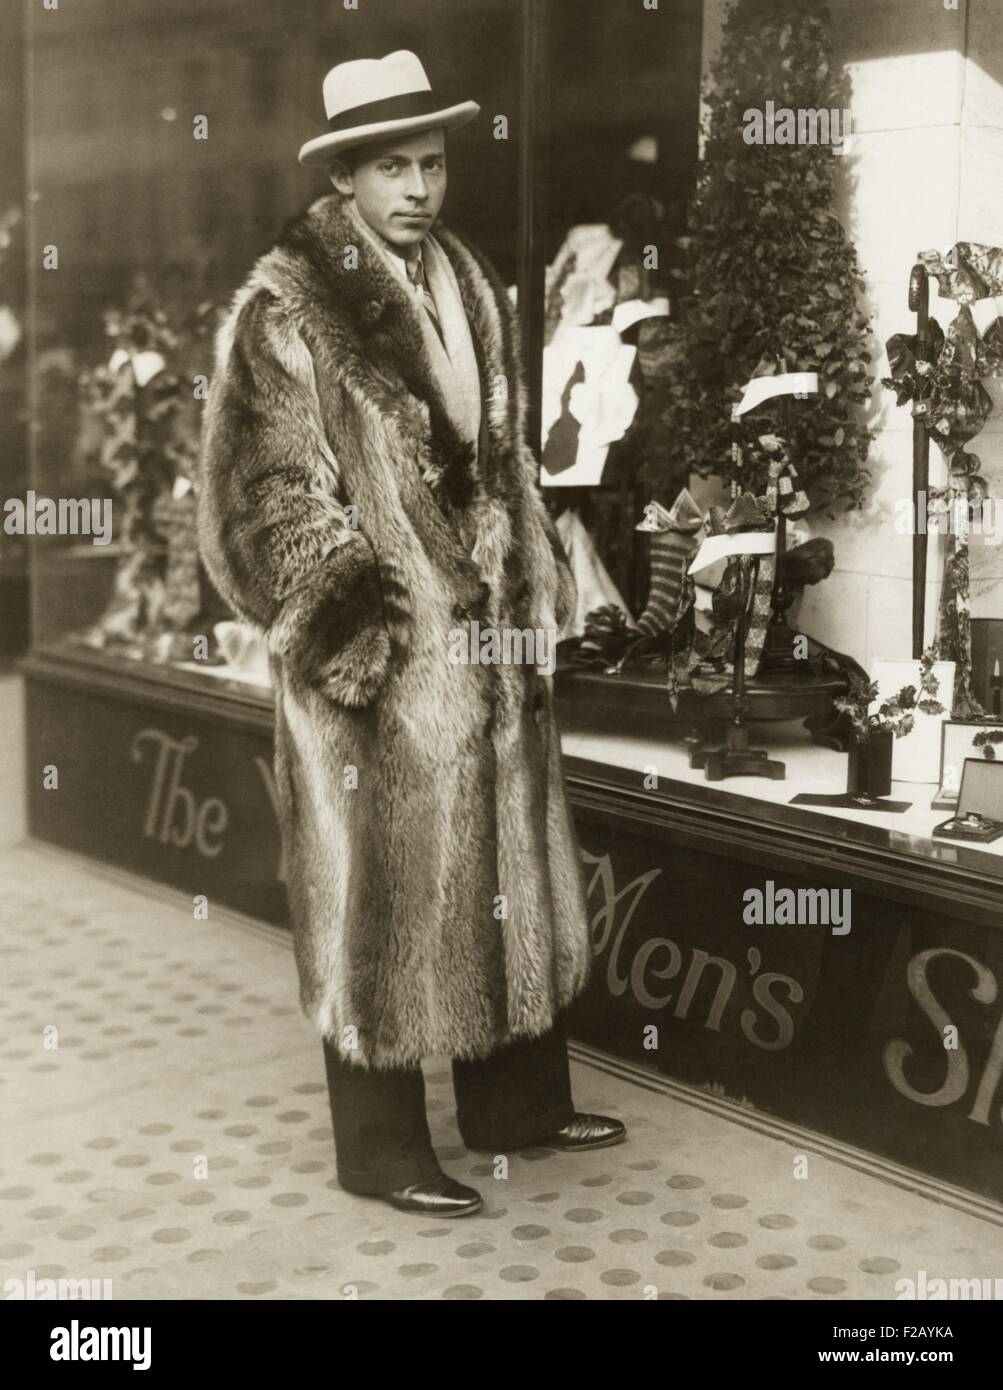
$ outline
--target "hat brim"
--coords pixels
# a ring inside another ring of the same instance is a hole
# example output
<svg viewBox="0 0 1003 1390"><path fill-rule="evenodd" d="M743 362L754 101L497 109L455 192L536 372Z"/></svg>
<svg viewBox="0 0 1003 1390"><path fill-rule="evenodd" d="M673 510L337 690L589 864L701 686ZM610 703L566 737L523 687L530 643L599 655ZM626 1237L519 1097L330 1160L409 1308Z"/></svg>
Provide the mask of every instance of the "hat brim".
<svg viewBox="0 0 1003 1390"><path fill-rule="evenodd" d="M299 151L298 161L305 166L323 165L348 148L371 143L397 135L412 134L438 128L453 129L466 124L479 114L480 106L477 102L468 101L425 115L373 123L317 137L305 143Z"/></svg>

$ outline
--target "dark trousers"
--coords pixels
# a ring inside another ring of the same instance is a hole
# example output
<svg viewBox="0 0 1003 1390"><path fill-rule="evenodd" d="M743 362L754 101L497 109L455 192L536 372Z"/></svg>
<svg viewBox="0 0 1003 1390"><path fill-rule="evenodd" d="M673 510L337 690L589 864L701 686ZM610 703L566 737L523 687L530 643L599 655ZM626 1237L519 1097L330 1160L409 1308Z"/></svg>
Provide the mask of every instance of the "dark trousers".
<svg viewBox="0 0 1003 1390"><path fill-rule="evenodd" d="M367 1069L345 1062L325 1039L324 1050L339 1181L346 1190L377 1196L437 1175L441 1170L431 1142L425 1107L425 1086L421 1068ZM558 1019L551 1031L541 1037L513 1042L484 1059L451 1061L459 1131L468 1148L502 1152L538 1143L566 1124L574 1113L563 1019Z"/></svg>

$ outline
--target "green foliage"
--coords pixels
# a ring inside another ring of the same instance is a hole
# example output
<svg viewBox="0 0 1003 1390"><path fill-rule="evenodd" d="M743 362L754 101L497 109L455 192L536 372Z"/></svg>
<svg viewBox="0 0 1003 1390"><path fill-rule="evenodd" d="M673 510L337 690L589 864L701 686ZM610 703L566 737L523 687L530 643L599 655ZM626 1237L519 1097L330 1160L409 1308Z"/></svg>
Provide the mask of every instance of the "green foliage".
<svg viewBox="0 0 1003 1390"><path fill-rule="evenodd" d="M938 657L937 646L930 646L920 658L920 691L914 686L906 686L871 714L870 707L879 696L878 683L868 682L857 676L851 676L849 694L834 701L835 708L846 714L859 738L867 738L873 731L891 731L897 738L908 734L914 726L915 718L913 711L919 709L923 714L940 715L946 710L935 698L939 689L939 682L933 669Z"/></svg>
<svg viewBox="0 0 1003 1390"><path fill-rule="evenodd" d="M676 378L666 410L670 477L661 480L668 492L692 471L730 473L730 411L750 377L798 371L819 372L820 395L792 408L793 426L777 417L773 426L792 440L798 472L815 505L861 506L869 477L865 467L871 436L861 417L871 393L869 320L857 307L863 287L855 252L834 210L838 156L831 145L746 144L744 113L773 101L778 109L843 110L847 105L843 78L832 69L829 10L821 0L735 0L725 19L722 48L707 98L706 149L689 215L687 286L679 328ZM760 492L765 480L752 465L742 484Z"/></svg>

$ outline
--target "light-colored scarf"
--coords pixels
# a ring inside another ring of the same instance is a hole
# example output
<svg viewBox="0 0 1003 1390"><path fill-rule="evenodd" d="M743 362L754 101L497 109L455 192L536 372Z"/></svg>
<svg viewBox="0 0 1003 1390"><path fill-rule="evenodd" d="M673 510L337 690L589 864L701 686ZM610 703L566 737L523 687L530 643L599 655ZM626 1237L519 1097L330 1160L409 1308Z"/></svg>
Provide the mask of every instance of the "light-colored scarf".
<svg viewBox="0 0 1003 1390"><path fill-rule="evenodd" d="M419 301L408 281L403 281L418 319L431 363L450 418L462 437L476 445L480 433L482 404L480 378L468 321L453 268L439 243L429 233L422 244L422 260L427 287L435 302L445 341L444 347L427 312ZM392 264L392 256L376 233L366 224L352 199L348 210L360 232L399 276L398 268Z"/></svg>
<svg viewBox="0 0 1003 1390"><path fill-rule="evenodd" d="M423 243L422 252L426 282L435 302L445 340L445 351L427 314L420 314L426 342L451 417L465 439L477 442L481 421L481 388L478 368L468 321L453 268L438 242L429 234Z"/></svg>

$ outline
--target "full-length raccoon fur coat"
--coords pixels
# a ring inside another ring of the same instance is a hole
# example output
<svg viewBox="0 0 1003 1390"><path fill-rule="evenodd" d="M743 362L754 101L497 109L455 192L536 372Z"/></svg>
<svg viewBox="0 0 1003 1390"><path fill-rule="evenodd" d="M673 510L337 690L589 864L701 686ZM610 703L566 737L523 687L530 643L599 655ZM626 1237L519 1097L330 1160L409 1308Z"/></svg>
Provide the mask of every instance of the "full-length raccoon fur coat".
<svg viewBox="0 0 1003 1390"><path fill-rule="evenodd" d="M294 219L249 274L220 333L203 437L198 517L200 552L221 595L267 639L275 701L275 772L302 1007L345 1059L366 1066L405 1065L429 1055L483 1056L516 1037L538 1035L586 983L591 955L579 856L564 791L550 676L529 664L453 664L449 633L475 617L483 628L558 629L575 607L575 583L537 488L536 462L523 441L526 400L513 310L495 272L476 250L439 223L432 235L454 271L477 355L483 403L480 444L466 443L447 412L418 317L423 312L340 193L322 197Z"/></svg>

